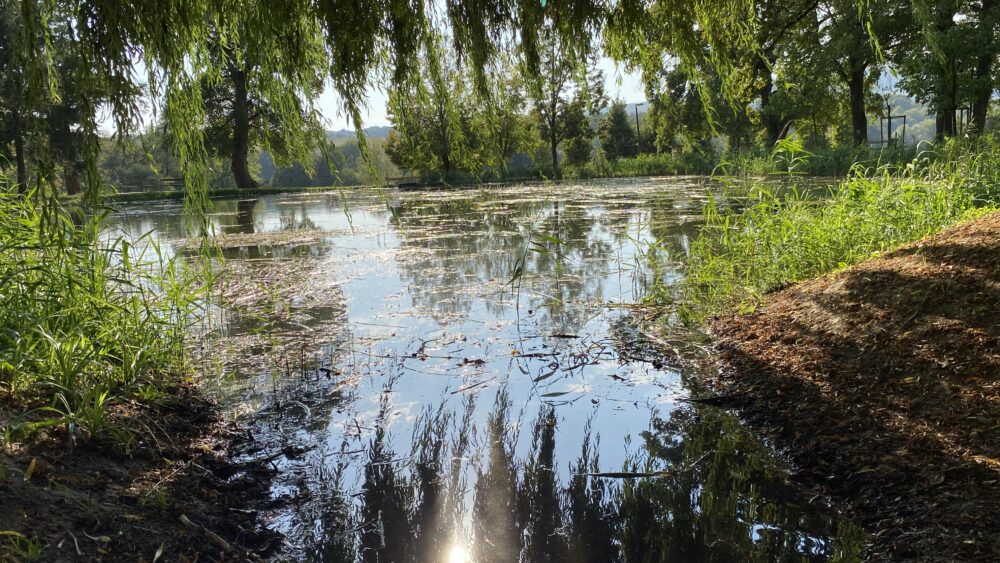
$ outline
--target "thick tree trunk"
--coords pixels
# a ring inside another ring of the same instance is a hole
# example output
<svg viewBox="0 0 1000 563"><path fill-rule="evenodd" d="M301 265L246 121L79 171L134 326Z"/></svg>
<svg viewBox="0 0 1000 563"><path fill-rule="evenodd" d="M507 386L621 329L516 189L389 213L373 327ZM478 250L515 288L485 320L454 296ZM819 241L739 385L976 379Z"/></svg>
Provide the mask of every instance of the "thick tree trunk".
<svg viewBox="0 0 1000 563"><path fill-rule="evenodd" d="M848 58L848 82L850 97L850 107L853 143L857 146L865 146L869 145L868 132L868 122L865 104L865 75L867 64L863 59L851 54Z"/></svg>
<svg viewBox="0 0 1000 563"><path fill-rule="evenodd" d="M987 115L994 88L993 69L997 54L997 50L995 33L996 17L995 13L1000 3L996 0L983 0L979 16L981 26L988 30L978 58L975 70L975 85L974 98L972 106L972 135L980 135L985 129Z"/></svg>
<svg viewBox="0 0 1000 563"><path fill-rule="evenodd" d="M443 141L444 145L441 156L443 177L446 181L452 172L453 167L450 155L450 147L448 141L447 132L445 132Z"/></svg>
<svg viewBox="0 0 1000 563"><path fill-rule="evenodd" d="M763 73L764 77L764 84L759 91L761 102L761 110L762 118L765 128L765 141L768 148L773 147L782 138L782 125L779 117L769 113L770 99L773 87L773 78L769 67L762 59L758 66L759 71Z"/></svg>
<svg viewBox="0 0 1000 563"><path fill-rule="evenodd" d="M956 113L958 109L958 69L954 48L945 49L943 55L944 59L939 67L942 86L940 90L935 93L937 98L935 106L938 113L936 120L938 127L936 136L938 140L954 137L958 134L958 128L956 120ZM949 5L949 9L943 9L938 12L937 32L944 36L956 25L954 19L956 5Z"/></svg>
<svg viewBox="0 0 1000 563"><path fill-rule="evenodd" d="M958 110L957 95L957 73L950 72L948 89L946 95L941 120L942 129L941 134L945 137L954 137L958 135L958 123L956 114Z"/></svg>
<svg viewBox="0 0 1000 563"><path fill-rule="evenodd" d="M947 86L942 99L938 105L938 112L936 116L936 139L940 141L949 138L957 136L958 132L958 125L956 115L958 109L957 100L957 84L955 84L955 75L950 73Z"/></svg>
<svg viewBox="0 0 1000 563"><path fill-rule="evenodd" d="M439 156L441 163L443 180L448 181L452 171L453 166L451 156L451 149L446 108L443 104L438 106L438 124L441 150Z"/></svg>
<svg viewBox="0 0 1000 563"><path fill-rule="evenodd" d="M253 189L258 187L258 183L251 175L248 164L250 145L249 104L246 74L230 61L229 68L230 77L234 86L233 118L234 122L232 156L231 168L236 185L241 189Z"/></svg>
<svg viewBox="0 0 1000 563"><path fill-rule="evenodd" d="M17 131L14 138L15 150L15 156L17 172L18 191L22 194L26 193L28 188L27 183L27 173L25 157L25 150L23 132Z"/></svg>

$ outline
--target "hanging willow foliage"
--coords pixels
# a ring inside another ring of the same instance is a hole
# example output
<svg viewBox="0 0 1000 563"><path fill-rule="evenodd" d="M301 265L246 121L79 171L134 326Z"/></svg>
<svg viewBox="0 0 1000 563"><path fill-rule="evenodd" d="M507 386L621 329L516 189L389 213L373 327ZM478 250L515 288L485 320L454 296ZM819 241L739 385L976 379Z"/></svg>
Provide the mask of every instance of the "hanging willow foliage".
<svg viewBox="0 0 1000 563"><path fill-rule="evenodd" d="M90 171L89 190L96 193L97 111L108 108L118 133L125 136L140 129L143 104L150 99L160 102L187 185L187 203L194 217L202 217L207 196L207 155L203 133L206 114L201 84L221 80L224 66L233 61L253 71L258 95L272 103L295 152L311 148L307 138L295 135L304 108L313 113L317 76L328 79L342 100L343 110L360 130L366 90L370 85L415 84L423 67L420 58L439 50L438 37L450 38L454 52L471 70L477 91L489 93L487 69L499 54L519 53L527 68L537 68L539 30L548 29L582 62L602 37L609 54L635 68L653 69L673 57L696 77L698 62L707 56L724 77L739 77L738 65L755 47L756 3L750 0L446 0L443 4L418 0L0 0L17 13L19 53L32 97L58 99L61 79L77 81L82 114L79 125L90 135L92 150L83 151ZM60 57L72 57L80 62L72 77L61 77L55 68ZM723 81L729 98L735 99L739 84L737 79ZM217 56L220 44L228 55Z"/></svg>

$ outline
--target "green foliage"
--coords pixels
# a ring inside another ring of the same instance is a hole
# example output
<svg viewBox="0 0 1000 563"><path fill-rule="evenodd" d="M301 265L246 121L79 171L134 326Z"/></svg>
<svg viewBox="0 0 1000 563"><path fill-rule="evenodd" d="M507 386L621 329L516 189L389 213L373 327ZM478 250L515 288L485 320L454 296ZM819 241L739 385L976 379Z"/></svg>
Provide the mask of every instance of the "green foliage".
<svg viewBox="0 0 1000 563"><path fill-rule="evenodd" d="M385 151L385 139L369 140L370 162L365 162L359 144L355 138L339 144L329 142L325 151L315 151L312 156L312 176L302 164L296 163L290 166L277 168L269 179L268 184L274 187L319 187L372 185L382 182L388 177L398 176L400 172L390 160ZM376 176L372 175L373 165Z"/></svg>
<svg viewBox="0 0 1000 563"><path fill-rule="evenodd" d="M814 187L796 182L778 189L755 183L741 190L746 195L729 198L740 203L729 208L714 200L705 210L705 227L690 249L685 279L679 291L678 301L687 319L697 322L732 307L745 311L755 309L765 293L801 280L845 267L933 233L985 209L991 209L998 203L996 184L1000 170L1000 150L994 141L969 154L957 144L944 146L937 155L923 154L901 170L883 166L868 170L858 169L854 175L830 188Z"/></svg>
<svg viewBox="0 0 1000 563"><path fill-rule="evenodd" d="M539 28L536 37L539 57L538 66L533 66L529 60L522 65L522 73L532 78L527 80L531 100L540 138L548 149L547 156L552 178L560 178L559 148L566 141L572 142L572 158L578 165L590 157L585 153L584 144L593 139L593 133L584 117L586 113L596 113L607 104L603 89L603 74L597 67L595 59L576 49L577 45L565 41L550 27Z"/></svg>
<svg viewBox="0 0 1000 563"><path fill-rule="evenodd" d="M219 69L219 74L207 73L201 77L201 93L205 109L206 125L204 134L207 145L216 155L229 158L236 185L243 189L256 187L256 181L249 173L248 158L259 150L266 150L278 164L286 165L299 159L311 173L310 153L323 143L322 117L312 105L322 92L325 73L330 64L319 22L311 18L292 19L279 36L250 33L238 34L239 30L260 28L271 24L261 19L273 18L274 14L251 9L244 12L236 11L225 13L210 33L208 51L212 66ZM237 34L229 38L231 30L236 30Z"/></svg>
<svg viewBox="0 0 1000 563"><path fill-rule="evenodd" d="M565 177L578 179L679 175L686 174L711 174L717 165L717 158L714 154L697 152L684 154L666 153L642 154L632 158L623 158L616 160L609 160L603 157L598 158L584 165L567 167Z"/></svg>
<svg viewBox="0 0 1000 563"><path fill-rule="evenodd" d="M593 143L594 133L587 118L585 104L582 98L578 97L566 106L563 116L563 121L565 129L565 160L567 165L580 165L585 164L591 160L593 153Z"/></svg>
<svg viewBox="0 0 1000 563"><path fill-rule="evenodd" d="M154 243L141 255L129 241L99 231L100 217L85 219L81 228L47 202L44 207L11 191L0 192L0 342L0 393L28 407L24 431L62 425L72 436L94 437L120 433L111 410L145 386L163 384L165 377L183 367L185 330L197 307L195 287L179 263L162 257Z"/></svg>
<svg viewBox="0 0 1000 563"><path fill-rule="evenodd" d="M396 87L390 94L389 105L395 130L387 138L386 151L393 163L401 168L439 175L447 181L456 172L467 171L476 172L484 163L482 156L484 141L480 128L473 124L476 101L471 85L454 58L448 57L443 45L443 38L435 35L425 47L420 67L421 75Z"/></svg>
<svg viewBox="0 0 1000 563"><path fill-rule="evenodd" d="M638 151L638 138L630 120L625 110L625 103L619 100L613 103L608 113L602 121L599 130L599 136L605 157L610 160L615 160L625 157L635 157Z"/></svg>
<svg viewBox="0 0 1000 563"><path fill-rule="evenodd" d="M0 538L6 539L6 545L0 544L1 548L0 553L5 553L12 557L14 561L20 561L29 562L42 560L45 550L40 539L33 534L30 538L19 533L11 531L0 531Z"/></svg>

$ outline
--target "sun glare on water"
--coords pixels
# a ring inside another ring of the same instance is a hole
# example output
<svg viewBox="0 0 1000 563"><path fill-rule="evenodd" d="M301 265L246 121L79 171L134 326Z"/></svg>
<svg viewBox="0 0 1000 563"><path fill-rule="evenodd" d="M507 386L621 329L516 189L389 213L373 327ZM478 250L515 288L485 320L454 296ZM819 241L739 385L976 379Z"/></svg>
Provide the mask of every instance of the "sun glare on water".
<svg viewBox="0 0 1000 563"><path fill-rule="evenodd" d="M470 561L467 550L462 545L456 544L453 545L448 554L447 563L467 563Z"/></svg>

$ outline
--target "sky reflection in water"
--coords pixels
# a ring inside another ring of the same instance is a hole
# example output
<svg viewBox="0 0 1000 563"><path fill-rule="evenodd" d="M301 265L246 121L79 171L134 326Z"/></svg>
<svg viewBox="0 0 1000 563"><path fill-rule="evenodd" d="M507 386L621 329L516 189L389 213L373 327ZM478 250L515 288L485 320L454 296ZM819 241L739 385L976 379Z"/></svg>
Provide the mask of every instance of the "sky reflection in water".
<svg viewBox="0 0 1000 563"><path fill-rule="evenodd" d="M661 179L445 192L306 194L217 202L212 225L230 238L223 253L247 288L266 287L275 280L292 280L280 292L286 305L281 311L256 308L252 299L223 311L223 344L213 344L221 371L234 375L222 389L252 427L251 458L293 445L306 453L278 458L270 523L289 537L288 557L332 561L631 561L852 560L857 553L858 533L808 502L755 439L727 414L678 402L698 383L652 357L626 315L657 274L668 282L681 276L673 270L650 271L646 245L658 240L664 257L682 258L690 238L696 234L710 187L700 179ZM153 229L161 240L174 242L183 236L181 210L170 205L128 209L114 220L133 235ZM625 472L647 474L642 478L623 478Z"/></svg>

